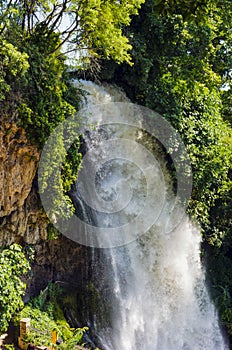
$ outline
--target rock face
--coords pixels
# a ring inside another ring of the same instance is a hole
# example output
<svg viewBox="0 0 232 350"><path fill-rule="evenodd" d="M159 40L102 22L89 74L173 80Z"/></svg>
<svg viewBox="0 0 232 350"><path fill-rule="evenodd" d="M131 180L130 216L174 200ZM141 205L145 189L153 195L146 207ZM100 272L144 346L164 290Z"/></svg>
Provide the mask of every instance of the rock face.
<svg viewBox="0 0 232 350"><path fill-rule="evenodd" d="M46 220L38 204L38 198L36 192L33 188L32 184L36 173L39 157L39 152L35 146L31 145L28 141L24 130L13 123L9 123L3 122L0 128L0 185L1 189L0 196L0 245L8 245L14 242L34 244L42 239L46 239Z"/></svg>
<svg viewBox="0 0 232 350"><path fill-rule="evenodd" d="M23 244L35 244L41 241L46 240L47 236L47 220L42 210L38 206L38 198L33 189L29 194L23 205L19 207L8 215L0 218L0 245L7 246L13 243L13 242Z"/></svg>
<svg viewBox="0 0 232 350"><path fill-rule="evenodd" d="M32 265L30 281L27 282L27 293L26 298L29 296L38 294L38 291L43 290L47 285L49 281L56 282L61 285L79 288L86 278L84 266L88 256L89 252L87 248L85 248L63 236L58 238L58 239L40 242L40 243L34 246L34 253L35 257Z"/></svg>
<svg viewBox="0 0 232 350"><path fill-rule="evenodd" d="M0 126L0 231L0 246L8 246L14 242L21 244L27 249L31 249L34 253L34 258L31 262L31 273L27 282L27 291L26 300L32 295L38 294L41 289L44 289L49 281L60 281L60 283L72 284L76 285L83 279L83 275L86 256L85 250L79 245L64 237L53 240L48 240L48 220L41 207L39 197L37 193L35 178L40 154L36 147L30 144L23 129L12 123L3 122Z"/></svg>
<svg viewBox="0 0 232 350"><path fill-rule="evenodd" d="M36 171L39 158L39 153L35 146L31 146L28 142L24 130L11 123L3 123L0 128L0 184L1 188L0 199L0 217L7 216L9 215L23 205L31 190L32 184Z"/></svg>

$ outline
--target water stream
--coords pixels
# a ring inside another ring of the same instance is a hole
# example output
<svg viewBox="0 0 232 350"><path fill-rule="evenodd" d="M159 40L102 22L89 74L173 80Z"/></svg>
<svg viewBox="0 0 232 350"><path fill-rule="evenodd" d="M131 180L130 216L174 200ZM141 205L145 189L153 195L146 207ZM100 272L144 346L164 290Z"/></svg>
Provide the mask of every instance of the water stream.
<svg viewBox="0 0 232 350"><path fill-rule="evenodd" d="M149 211L149 215L153 215L157 217L153 225L135 239L132 234L128 244L116 245L115 239L110 233L107 237L108 243L108 248L102 249L92 244L91 278L104 306L104 313L100 307L98 312L89 310L89 321L92 325L93 330L97 335L102 348L108 350L223 350L228 349L224 341L219 327L217 314L213 305L210 300L205 283L204 273L200 259L200 246L201 238L199 230L193 226L186 214L170 234L166 234L166 225L169 220L174 221L176 216L169 217L175 199L172 190L170 177L165 167L165 159L160 154L160 158L151 169L146 169L146 177L139 167L122 157L104 160L104 148L97 154L102 163L98 168L95 179L95 186L106 206L109 210L88 209L95 204L91 202L92 189L87 189L90 195L90 203L83 205L80 193L83 193L84 182L80 179L76 182L76 199L83 216L96 227L113 228L123 226L127 220L132 220L136 216L147 192L146 186L150 186L155 189L153 197L154 201ZM105 142L107 148L107 140L122 137L128 134L135 139L146 139L146 135L139 135L138 131L126 129L121 130L119 125L108 125L107 127L88 131L85 136L85 141L89 150L93 147L96 149L100 142ZM90 82L81 82L82 86L91 94L87 98L87 105L91 107L97 104L106 104L119 101L129 102L121 91L113 87L96 85ZM90 152L89 160L96 163L96 155ZM118 201L125 204L123 210L117 210ZM89 168L86 173L84 168L81 177L87 179ZM160 150L157 145L154 152L159 154ZM139 165L140 153L136 151ZM114 113L123 113L121 108ZM118 109L117 105L110 107ZM162 205L162 212L158 211ZM147 141L149 145L152 140ZM146 145L146 140L142 143Z"/></svg>

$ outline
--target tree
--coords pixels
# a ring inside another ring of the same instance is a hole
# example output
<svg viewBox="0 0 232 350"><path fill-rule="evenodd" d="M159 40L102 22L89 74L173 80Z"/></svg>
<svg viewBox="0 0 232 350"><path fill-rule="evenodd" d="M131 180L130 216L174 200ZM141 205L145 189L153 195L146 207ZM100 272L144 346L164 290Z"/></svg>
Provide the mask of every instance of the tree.
<svg viewBox="0 0 232 350"><path fill-rule="evenodd" d="M22 298L25 292L26 286L24 282L22 282L21 277L28 272L30 267L28 262L19 245L14 244L7 248L1 248L0 253L0 267L1 271L0 280L0 331L4 333L7 329L9 322L17 311L24 306Z"/></svg>
<svg viewBox="0 0 232 350"><path fill-rule="evenodd" d="M225 76L231 66L231 62L227 57L227 52L221 48L226 46L228 50L231 43L229 26L226 22L222 25L223 12L219 15L219 8L213 9L203 23L196 23L184 20L181 14L164 15L157 15L155 9L153 0L148 0L142 8L139 16L134 18L132 24L127 30L133 46L132 56L135 64L131 68L124 64L119 67L112 63L105 63L102 73L103 78L111 79L123 87L131 99L162 114L180 133L184 141L192 163L194 186L189 209L192 216L199 220L205 233L205 239L210 241L219 228L220 222L212 226L210 210L215 205L215 201L226 194L231 184L228 174L231 163L231 129L223 120L225 116L221 113L224 93L221 89L225 83ZM219 43L223 33L224 43ZM220 235L216 235L220 241Z"/></svg>
<svg viewBox="0 0 232 350"><path fill-rule="evenodd" d="M153 2L156 13L167 15L172 15L177 14L182 16L184 20L192 21L196 21L198 22L204 20L208 13L215 5L215 0L179 0L175 1L171 0L154 0Z"/></svg>
<svg viewBox="0 0 232 350"><path fill-rule="evenodd" d="M12 26L12 21L17 24L17 28L25 36L31 36L38 27L45 29L47 38L58 32L60 40L50 53L57 51L59 55L59 49L66 44L65 50L69 52L78 50L79 55L83 53L85 57L88 56L99 56L107 58L113 58L116 62L131 61L128 51L132 48L127 37L123 35L122 28L130 23L131 15L136 15L142 3L146 0L125 0L121 1L85 0L76 1L72 0L53 1L43 0L14 0L9 1L1 1L2 7L0 14L0 18L2 23L1 30L2 34L8 31L11 24Z"/></svg>

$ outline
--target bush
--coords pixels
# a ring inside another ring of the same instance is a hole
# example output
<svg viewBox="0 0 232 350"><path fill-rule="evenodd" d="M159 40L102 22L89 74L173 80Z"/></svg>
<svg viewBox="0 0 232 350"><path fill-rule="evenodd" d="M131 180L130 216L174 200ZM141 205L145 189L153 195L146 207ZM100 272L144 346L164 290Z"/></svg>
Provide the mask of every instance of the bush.
<svg viewBox="0 0 232 350"><path fill-rule="evenodd" d="M62 295L62 290L58 285L50 283L45 290L41 291L38 297L31 300L15 318L14 322L16 326L19 326L20 319L25 317L31 319L31 329L25 338L26 342L31 342L37 345L52 346L56 349L56 345L51 345L51 336L54 329L57 333L58 337L63 342L59 345L59 349L75 350L76 344L82 344L82 340L83 334L89 329L86 327L75 329L71 328L66 320L58 302L59 297Z"/></svg>
<svg viewBox="0 0 232 350"><path fill-rule="evenodd" d="M26 284L21 280L21 276L25 274L29 271L30 267L28 262L23 254L21 246L14 244L7 248L1 248L0 253L0 268L1 272L0 279L0 332L3 332L7 330L9 323L16 312L24 306L22 299L26 289Z"/></svg>

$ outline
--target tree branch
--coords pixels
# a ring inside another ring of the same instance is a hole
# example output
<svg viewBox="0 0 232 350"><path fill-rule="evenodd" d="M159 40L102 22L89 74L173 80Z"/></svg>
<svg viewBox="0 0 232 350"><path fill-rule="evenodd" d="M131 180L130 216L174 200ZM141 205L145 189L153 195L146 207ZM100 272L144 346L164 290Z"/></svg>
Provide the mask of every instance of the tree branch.
<svg viewBox="0 0 232 350"><path fill-rule="evenodd" d="M74 26L71 28L70 26L69 29L71 30L67 31L67 30L62 33L61 32L61 37L64 34L68 34L65 37L55 49L51 52L49 53L52 54L58 50L68 41L71 36L75 31L78 28L79 24L78 17L78 13L75 13L76 17L71 26Z"/></svg>
<svg viewBox="0 0 232 350"><path fill-rule="evenodd" d="M49 29L50 32L53 32L55 27L56 27L58 22L62 19L62 17L65 12L67 8L67 3L69 2L68 0L64 0L63 4L61 6L62 8L58 14L56 19ZM55 19L55 16L54 17Z"/></svg>
<svg viewBox="0 0 232 350"><path fill-rule="evenodd" d="M8 13L13 1L14 0L10 0L4 13L3 12L3 16L1 16L1 22L3 22ZM1 30L0 33L1 34L3 33L6 27L6 23L4 23L4 25ZM11 17L11 12L10 15L9 17ZM16 2L17 4L17 1Z"/></svg>

